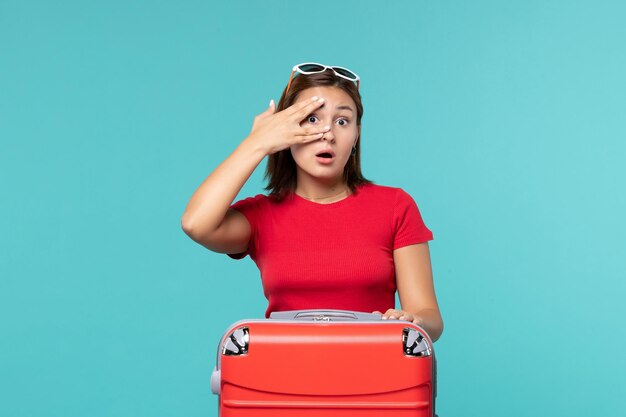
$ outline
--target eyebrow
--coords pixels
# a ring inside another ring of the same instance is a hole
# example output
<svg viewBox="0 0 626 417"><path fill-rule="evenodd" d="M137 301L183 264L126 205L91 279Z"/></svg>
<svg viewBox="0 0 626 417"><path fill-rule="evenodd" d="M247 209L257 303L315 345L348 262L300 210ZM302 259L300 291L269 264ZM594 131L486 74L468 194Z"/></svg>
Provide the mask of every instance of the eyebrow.
<svg viewBox="0 0 626 417"><path fill-rule="evenodd" d="M345 105L340 105L342 106L337 106L337 109L340 110L349 110L353 112L354 114L354 110L349 106Z"/></svg>

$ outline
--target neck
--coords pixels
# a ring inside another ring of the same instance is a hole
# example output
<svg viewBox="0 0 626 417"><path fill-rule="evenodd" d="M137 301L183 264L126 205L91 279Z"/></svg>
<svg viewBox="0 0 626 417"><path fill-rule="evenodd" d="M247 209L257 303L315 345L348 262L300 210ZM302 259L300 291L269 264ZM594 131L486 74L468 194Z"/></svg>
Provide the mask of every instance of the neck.
<svg viewBox="0 0 626 417"><path fill-rule="evenodd" d="M318 181L300 181L300 178L297 182L295 193L300 196L308 200L316 202L324 202L329 203L340 200L346 197L350 194L350 190L346 183L341 179L331 182L325 183Z"/></svg>
<svg viewBox="0 0 626 417"><path fill-rule="evenodd" d="M348 188L337 193L325 196L318 196L314 197L303 194L296 191L296 193L301 197L314 202L323 203L330 203L334 202L339 201L346 197L350 194L350 190Z"/></svg>

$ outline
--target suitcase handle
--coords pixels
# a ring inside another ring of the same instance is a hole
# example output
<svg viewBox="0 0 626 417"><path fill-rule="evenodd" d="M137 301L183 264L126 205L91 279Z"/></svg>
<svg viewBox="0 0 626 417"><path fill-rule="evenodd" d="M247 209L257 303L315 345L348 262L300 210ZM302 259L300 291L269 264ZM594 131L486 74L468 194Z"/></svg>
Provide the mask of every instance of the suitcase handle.
<svg viewBox="0 0 626 417"><path fill-rule="evenodd" d="M321 321L377 321L381 320L382 314L378 313L368 313L345 310L319 309L314 309L310 310L298 310L274 312L270 313L269 319L288 320Z"/></svg>

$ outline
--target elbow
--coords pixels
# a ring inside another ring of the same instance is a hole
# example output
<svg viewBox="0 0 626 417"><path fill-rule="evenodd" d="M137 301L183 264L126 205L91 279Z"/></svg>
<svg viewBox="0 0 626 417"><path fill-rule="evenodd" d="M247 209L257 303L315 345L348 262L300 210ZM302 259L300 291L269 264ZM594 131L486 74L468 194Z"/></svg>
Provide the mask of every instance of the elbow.
<svg viewBox="0 0 626 417"><path fill-rule="evenodd" d="M443 319L440 319L437 330L436 329L436 334L434 339L433 342L439 339L441 336L444 330L444 324Z"/></svg>
<svg viewBox="0 0 626 417"><path fill-rule="evenodd" d="M443 318L439 309L434 307L430 322L431 330L429 334L433 342L434 342L440 338L442 334L444 329L444 325Z"/></svg>
<svg viewBox="0 0 626 417"><path fill-rule="evenodd" d="M433 309L421 310L424 318L423 324L425 325L423 327L432 341L432 342L436 342L441 336L443 332L444 328L444 324L443 319L438 308L431 308Z"/></svg>
<svg viewBox="0 0 626 417"><path fill-rule="evenodd" d="M183 215L181 219L181 227L185 234L189 237L194 241L212 250L215 240L216 233L217 229L212 229L208 228L194 220L189 216Z"/></svg>
<svg viewBox="0 0 626 417"><path fill-rule="evenodd" d="M192 220L188 216L184 214L181 219L181 226L183 231L191 238L195 240L196 231Z"/></svg>

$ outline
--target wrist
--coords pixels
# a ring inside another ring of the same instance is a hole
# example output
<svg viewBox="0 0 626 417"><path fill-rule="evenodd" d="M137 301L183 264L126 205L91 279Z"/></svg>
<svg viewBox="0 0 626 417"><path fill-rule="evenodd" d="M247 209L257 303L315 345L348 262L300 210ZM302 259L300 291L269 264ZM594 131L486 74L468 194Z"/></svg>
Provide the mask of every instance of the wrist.
<svg viewBox="0 0 626 417"><path fill-rule="evenodd" d="M244 139L240 145L240 148L244 149L248 152L253 154L261 159L262 159L269 154L269 151L257 137L253 135L249 135Z"/></svg>

